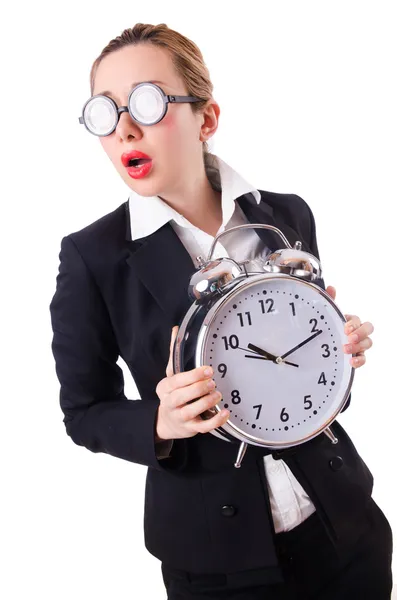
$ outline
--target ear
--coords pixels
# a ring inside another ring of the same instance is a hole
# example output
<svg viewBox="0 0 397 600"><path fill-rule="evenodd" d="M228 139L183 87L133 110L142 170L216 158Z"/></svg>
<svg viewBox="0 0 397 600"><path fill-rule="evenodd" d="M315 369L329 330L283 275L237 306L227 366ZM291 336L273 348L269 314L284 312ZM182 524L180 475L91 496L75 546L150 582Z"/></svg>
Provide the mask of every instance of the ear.
<svg viewBox="0 0 397 600"><path fill-rule="evenodd" d="M218 127L218 124L220 112L220 108L217 102L212 98L211 98L202 110L201 115L200 135L199 136L200 141L204 142L209 140L215 133Z"/></svg>

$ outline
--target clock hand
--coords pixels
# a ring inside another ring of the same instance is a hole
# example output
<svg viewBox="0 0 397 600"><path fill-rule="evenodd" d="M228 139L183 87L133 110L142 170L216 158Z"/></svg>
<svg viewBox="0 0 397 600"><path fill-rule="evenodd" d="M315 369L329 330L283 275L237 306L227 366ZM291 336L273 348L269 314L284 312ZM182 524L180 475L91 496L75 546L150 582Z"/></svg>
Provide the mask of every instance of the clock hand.
<svg viewBox="0 0 397 600"><path fill-rule="evenodd" d="M237 348L249 352L247 351L253 352L256 354L261 354L261 356L255 356L245 355L246 357L251 358L262 358L265 360L271 360L271 361L276 363L276 361L277 357L274 355L253 345L254 344L248 344L248 349L243 348L238 346ZM299 367L299 365L286 361L284 363L292 366Z"/></svg>
<svg viewBox="0 0 397 600"><path fill-rule="evenodd" d="M283 359L287 356L291 354L295 351L315 338L323 332L324 331L320 330L293 348L281 356L280 358Z"/></svg>
<svg viewBox="0 0 397 600"><path fill-rule="evenodd" d="M262 356L256 355L245 355L246 358L256 359L267 360L271 360L267 358ZM300 366L296 364L288 361L283 361L285 364L290 365L295 367L299 367Z"/></svg>
<svg viewBox="0 0 397 600"><path fill-rule="evenodd" d="M262 357L267 360L272 360L270 361L275 362L272 355L264 351L263 352ZM237 346L237 349L239 349L243 350L247 352L251 352L257 354L259 353L255 350L252 350L244 348ZM250 356L246 355L246 357L257 358L259 358L256 356ZM253 345L248 344L249 348Z"/></svg>
<svg viewBox="0 0 397 600"><path fill-rule="evenodd" d="M243 350L247 352L251 352L254 353L254 351L257 355L257 352L256 351L245 348L238 346L237 345L237 349L239 349Z"/></svg>
<svg viewBox="0 0 397 600"><path fill-rule="evenodd" d="M273 361L274 362L276 362L277 358L275 355L268 352L250 343L249 342L248 347L250 350L255 352L260 355Z"/></svg>
<svg viewBox="0 0 397 600"><path fill-rule="evenodd" d="M273 361L274 363L279 364L284 361L281 360L273 354L270 353L250 343L249 342L248 347L249 349L259 354L263 357ZM294 366L298 367L299 366L294 363L290 363L286 360L285 364L291 364L289 365Z"/></svg>
<svg viewBox="0 0 397 600"><path fill-rule="evenodd" d="M264 354L267 354L260 357L266 360L272 360L274 363L273 357L274 356L267 353ZM243 350L247 352L251 352L257 354L259 353L254 350L252 350L244 348L237 346L237 349L239 349ZM258 356L246 355L246 357L253 358L259 358ZM264 350L263 352L265 352Z"/></svg>

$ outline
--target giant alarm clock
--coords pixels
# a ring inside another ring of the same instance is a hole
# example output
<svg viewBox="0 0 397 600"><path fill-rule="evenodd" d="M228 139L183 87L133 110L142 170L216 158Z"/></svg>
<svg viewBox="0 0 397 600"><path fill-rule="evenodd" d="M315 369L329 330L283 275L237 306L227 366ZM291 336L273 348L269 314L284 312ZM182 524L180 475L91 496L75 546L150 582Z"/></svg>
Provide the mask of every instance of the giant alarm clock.
<svg viewBox="0 0 397 600"><path fill-rule="evenodd" d="M264 224L245 224L226 230L215 237L206 260L201 260L198 270L191 276L188 293L193 302L180 324L173 354L174 374L204 365L212 366L217 389L223 394L219 403L200 416L207 419L226 407L231 415L225 424L209 432L225 441L239 443L235 467L240 467L248 444L277 450L292 447L306 442L322 433L326 434L333 444L338 442L330 427L348 399L354 376L354 369L350 364L350 355L343 353L345 317L332 299L316 282L321 276L321 264L315 256L301 250L302 244L298 239L293 247L278 228ZM262 263L261 270L248 271L246 264L237 262L229 257L212 259L214 248L219 239L230 232L244 228L271 229L279 235L286 247L270 254Z"/></svg>

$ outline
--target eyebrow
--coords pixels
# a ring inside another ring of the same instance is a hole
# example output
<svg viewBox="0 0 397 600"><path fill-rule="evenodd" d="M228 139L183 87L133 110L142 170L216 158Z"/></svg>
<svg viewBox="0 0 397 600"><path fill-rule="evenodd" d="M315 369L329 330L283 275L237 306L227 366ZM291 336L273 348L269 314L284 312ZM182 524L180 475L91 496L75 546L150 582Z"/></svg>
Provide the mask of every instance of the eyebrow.
<svg viewBox="0 0 397 600"><path fill-rule="evenodd" d="M130 89L132 89L138 85L142 83L155 83L164 85L168 85L166 83L158 80L144 80L146 81L136 82L132 83ZM105 91L99 92L99 93L95 95L103 95L112 96L112 92L107 90Z"/></svg>

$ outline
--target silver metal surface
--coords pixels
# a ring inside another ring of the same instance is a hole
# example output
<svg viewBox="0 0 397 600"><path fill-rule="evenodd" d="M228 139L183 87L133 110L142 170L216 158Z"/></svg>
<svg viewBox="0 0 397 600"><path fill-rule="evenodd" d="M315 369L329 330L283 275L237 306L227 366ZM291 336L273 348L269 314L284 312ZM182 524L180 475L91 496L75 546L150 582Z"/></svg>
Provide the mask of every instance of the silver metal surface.
<svg viewBox="0 0 397 600"><path fill-rule="evenodd" d="M206 263L200 270L196 271L191 278L188 288L188 292L190 299L202 302L216 294L218 294L237 278L246 276L244 271L237 262L230 258L220 258Z"/></svg>
<svg viewBox="0 0 397 600"><path fill-rule="evenodd" d="M292 248L289 242L282 232L277 228L273 226L265 224L254 224L250 223L236 226L222 232L215 237L211 246L208 254L207 261L211 260L214 249L218 241L224 236L234 231L242 229L266 229L271 230L279 235L282 240L287 248Z"/></svg>
<svg viewBox="0 0 397 600"><path fill-rule="evenodd" d="M277 273L286 273L304 279L312 281L322 277L322 270L320 262L315 256L296 248L290 249L285 248L277 251L268 256L264 262L263 269L268 272Z"/></svg>
<svg viewBox="0 0 397 600"><path fill-rule="evenodd" d="M338 439L333 433L330 427L327 427L324 431L324 433L332 442L334 444L338 443Z"/></svg>
<svg viewBox="0 0 397 600"><path fill-rule="evenodd" d="M246 442L242 442L239 447L237 456L235 464L234 463L235 468L240 468L243 459L248 446Z"/></svg>

